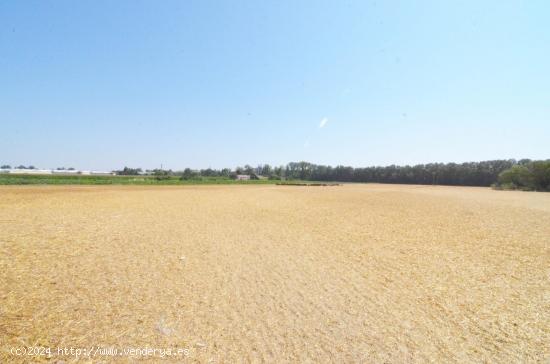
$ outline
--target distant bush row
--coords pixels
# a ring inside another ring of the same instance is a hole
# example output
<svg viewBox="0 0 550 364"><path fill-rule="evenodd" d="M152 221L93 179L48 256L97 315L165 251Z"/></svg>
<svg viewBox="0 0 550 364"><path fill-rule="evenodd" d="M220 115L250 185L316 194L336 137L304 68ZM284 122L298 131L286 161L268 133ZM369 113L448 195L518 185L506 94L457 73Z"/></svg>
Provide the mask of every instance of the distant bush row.
<svg viewBox="0 0 550 364"><path fill-rule="evenodd" d="M534 161L524 164L518 164L514 165L510 168L505 170L499 174L498 181L495 185L496 188L505 189L514 189L540 191L550 191L550 160L544 161Z"/></svg>

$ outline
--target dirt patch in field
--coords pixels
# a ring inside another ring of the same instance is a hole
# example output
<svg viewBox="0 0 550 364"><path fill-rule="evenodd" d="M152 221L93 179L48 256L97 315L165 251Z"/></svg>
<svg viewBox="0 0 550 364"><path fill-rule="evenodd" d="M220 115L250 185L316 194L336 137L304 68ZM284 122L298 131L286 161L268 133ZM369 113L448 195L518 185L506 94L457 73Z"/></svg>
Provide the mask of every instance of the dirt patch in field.
<svg viewBox="0 0 550 364"><path fill-rule="evenodd" d="M29 362L29 357L12 355L9 348L29 346L80 348L185 348L188 362L231 362L254 361L277 362L544 362L550 355L550 194L494 191L481 188L363 185L346 185L333 188L300 188L263 186L122 187L118 186L69 187L0 187L0 362ZM114 358L105 356L83 359L110 363ZM53 361L75 362L75 356L53 357ZM121 362L134 362L137 356L119 356ZM180 362L182 357L163 358L169 362ZM47 360L43 357L32 356L32 361ZM158 357L139 358L158 362Z"/></svg>

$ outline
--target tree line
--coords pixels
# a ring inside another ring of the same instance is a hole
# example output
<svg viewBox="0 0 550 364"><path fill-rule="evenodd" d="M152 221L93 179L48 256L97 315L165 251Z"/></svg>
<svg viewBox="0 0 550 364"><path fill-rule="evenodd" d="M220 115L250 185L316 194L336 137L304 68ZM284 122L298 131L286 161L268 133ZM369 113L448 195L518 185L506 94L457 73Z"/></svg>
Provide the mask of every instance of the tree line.
<svg viewBox="0 0 550 364"><path fill-rule="evenodd" d="M271 179L281 179L315 181L355 182L367 182L405 184L428 184L470 186L489 186L494 185L500 188L511 188L541 190L546 190L550 189L548 180L550 176L550 161L534 161L527 159L518 160L508 159L476 162L456 163L434 163L400 166L396 165L356 168L349 166L335 166L319 165L307 162L292 162L282 166L272 166L265 164L254 167L250 165L240 166L233 169L228 168L220 169L193 169L187 168L181 171L177 171L157 169L143 172L141 168L125 168L115 172L122 175L148 174L163 178L171 176L178 176L182 179L194 179L206 177L234 178L239 174L264 176Z"/></svg>

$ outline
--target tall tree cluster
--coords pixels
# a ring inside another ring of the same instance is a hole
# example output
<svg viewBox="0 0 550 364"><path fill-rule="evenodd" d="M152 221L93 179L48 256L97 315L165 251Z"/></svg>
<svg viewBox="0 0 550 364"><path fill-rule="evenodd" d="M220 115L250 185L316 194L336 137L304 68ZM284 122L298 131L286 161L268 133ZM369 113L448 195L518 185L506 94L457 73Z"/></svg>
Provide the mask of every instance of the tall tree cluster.
<svg viewBox="0 0 550 364"><path fill-rule="evenodd" d="M360 168L355 168L347 166L338 166L334 167L322 165L317 165L306 162L289 163L286 168L286 177L293 179L298 179L324 181L358 182L394 183L399 184L430 184L476 186L489 186L496 182L500 173L519 163L526 163L530 161L524 160L518 162L514 160L493 160L489 161L460 163L434 163L402 166L392 165L383 167L379 166Z"/></svg>

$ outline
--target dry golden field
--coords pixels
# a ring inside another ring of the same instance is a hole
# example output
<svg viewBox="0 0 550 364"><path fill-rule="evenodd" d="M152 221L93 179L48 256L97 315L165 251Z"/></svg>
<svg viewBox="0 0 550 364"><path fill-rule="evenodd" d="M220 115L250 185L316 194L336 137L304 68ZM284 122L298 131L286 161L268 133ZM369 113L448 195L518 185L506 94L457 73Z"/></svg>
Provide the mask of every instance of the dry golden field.
<svg viewBox="0 0 550 364"><path fill-rule="evenodd" d="M249 186L123 187L0 187L0 363L46 361L45 356L13 356L9 349L28 346L87 348L186 348L188 356L163 358L164 362L365 362L504 363L547 362L550 358L550 193L492 191L484 188L378 185L348 185L332 187ZM126 362L162 360L157 356L81 357L82 362ZM56 356L49 360L68 363L77 360L71 356Z"/></svg>

